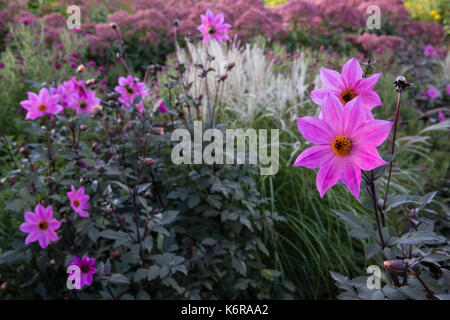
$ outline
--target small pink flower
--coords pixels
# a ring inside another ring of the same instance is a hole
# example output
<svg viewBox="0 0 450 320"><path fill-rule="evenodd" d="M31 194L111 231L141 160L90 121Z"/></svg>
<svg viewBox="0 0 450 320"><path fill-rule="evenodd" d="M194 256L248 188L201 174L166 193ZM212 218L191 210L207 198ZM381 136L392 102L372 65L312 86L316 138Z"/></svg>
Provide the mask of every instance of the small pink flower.
<svg viewBox="0 0 450 320"><path fill-rule="evenodd" d="M70 205L74 211L78 214L83 217L89 217L89 213L85 210L90 208L91 207L87 204L90 198L90 196L84 193L84 187L80 187L77 191L73 185L71 185L71 192L67 192L67 195L70 201Z"/></svg>
<svg viewBox="0 0 450 320"><path fill-rule="evenodd" d="M119 77L119 86L116 86L114 90L120 94L119 100L123 105L124 107L128 108L132 106L134 101L137 97L141 96L141 98L148 96L148 92L146 86L144 82L139 82L139 78L131 76L130 74L127 78Z"/></svg>
<svg viewBox="0 0 450 320"><path fill-rule="evenodd" d="M232 27L229 23L224 23L224 14L222 13L215 16L210 9L207 9L205 15L201 15L202 24L196 28L203 34L203 43L209 43L212 36L220 45L222 39L228 40L230 39L226 32Z"/></svg>
<svg viewBox="0 0 450 320"><path fill-rule="evenodd" d="M439 111L438 116L438 121L441 122L445 121L446 118L444 113L441 111Z"/></svg>
<svg viewBox="0 0 450 320"><path fill-rule="evenodd" d="M69 263L68 267L73 266L77 266L79 269L79 271L74 270L69 274L68 279L76 282L74 288L78 290L85 286L91 286L93 278L93 274L97 274L97 269L94 265L96 260L95 258L90 258L84 255L81 259L74 255L73 262ZM78 274L79 278L79 283L76 278Z"/></svg>
<svg viewBox="0 0 450 320"><path fill-rule="evenodd" d="M163 114L167 113L168 110L167 109L165 106L164 101L162 102L161 103L158 108L159 111Z"/></svg>
<svg viewBox="0 0 450 320"><path fill-rule="evenodd" d="M321 197L323 197L327 190L341 180L356 198L359 199L361 176L361 170L368 171L380 166L387 164L380 156L376 148L385 141L392 127L392 122L380 120L367 120L362 104L362 97L357 97L349 102L344 107L335 94L326 94L322 100L322 107L323 119L307 116L297 120L300 133L308 140L316 145L303 151L295 161L294 166L303 166L309 168L320 168L317 175L316 184Z"/></svg>
<svg viewBox="0 0 450 320"><path fill-rule="evenodd" d="M446 94L449 95L450 95L450 85L449 83L446 87Z"/></svg>
<svg viewBox="0 0 450 320"><path fill-rule="evenodd" d="M344 105L356 97L360 97L362 105L369 113L374 107L382 105L379 95L373 90L382 73L375 74L368 78L363 78L363 72L361 66L356 58L352 58L344 64L341 74L333 70L322 67L320 73L320 77L322 82L326 88L313 90L311 93L311 97L314 102L320 105L326 94L334 94Z"/></svg>
<svg viewBox="0 0 450 320"><path fill-rule="evenodd" d="M3 68L4 67L4 63L2 62L0 62L0 68Z"/></svg>
<svg viewBox="0 0 450 320"><path fill-rule="evenodd" d="M430 87L427 92L428 97L432 99L436 99L438 97L439 93L438 89L434 87Z"/></svg>
<svg viewBox="0 0 450 320"><path fill-rule="evenodd" d="M440 56L439 55L435 49L431 44L429 44L425 46L424 51L424 55L427 56L431 56L436 58Z"/></svg>
<svg viewBox="0 0 450 320"><path fill-rule="evenodd" d="M39 118L45 115L57 114L63 110L62 106L58 104L59 99L59 95L50 95L48 89L42 88L37 96L34 92L28 92L28 100L20 102L21 106L26 110L27 110L26 119L30 119L34 120Z"/></svg>
<svg viewBox="0 0 450 320"><path fill-rule="evenodd" d="M25 245L28 245L33 242L38 241L42 249L46 249L50 242L59 240L59 238L55 232L60 226L61 222L53 218L53 214L52 207L50 206L46 208L39 204L35 207L35 212L25 212L25 222L20 225L19 230L30 235L26 236Z"/></svg>

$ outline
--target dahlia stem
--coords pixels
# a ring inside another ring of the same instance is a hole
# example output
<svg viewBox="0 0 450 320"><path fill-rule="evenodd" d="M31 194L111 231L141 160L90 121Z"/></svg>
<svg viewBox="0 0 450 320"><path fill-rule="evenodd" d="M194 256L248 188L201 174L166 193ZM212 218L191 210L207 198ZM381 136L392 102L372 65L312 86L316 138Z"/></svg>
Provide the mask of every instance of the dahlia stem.
<svg viewBox="0 0 450 320"><path fill-rule="evenodd" d="M394 128L392 144L391 149L391 155L394 155L395 147L396 136L398 121L400 107L403 87L400 87L398 91L398 97L396 110L396 114L394 124ZM389 173L385 192L383 206L383 210L385 210L386 206L388 192L392 173L393 161L394 160L391 160L389 169Z"/></svg>
<svg viewBox="0 0 450 320"><path fill-rule="evenodd" d="M414 272L414 275L418 280L430 296L432 299L433 300L438 300L435 296L433 292L431 290L420 277L418 274Z"/></svg>
<svg viewBox="0 0 450 320"><path fill-rule="evenodd" d="M376 197L376 193L373 181L372 181L370 185L371 189L371 192L369 192L373 201L374 210L377 226L378 231L380 239L380 243L383 251L385 247L386 247L382 233L382 228L381 226L379 217L378 212L377 202Z"/></svg>

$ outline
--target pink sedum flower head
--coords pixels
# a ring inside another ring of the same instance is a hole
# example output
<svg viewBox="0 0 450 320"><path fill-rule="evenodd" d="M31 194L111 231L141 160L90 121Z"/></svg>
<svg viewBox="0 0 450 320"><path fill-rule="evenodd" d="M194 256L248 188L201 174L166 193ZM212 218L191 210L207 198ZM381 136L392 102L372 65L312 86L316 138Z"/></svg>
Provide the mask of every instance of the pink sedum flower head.
<svg viewBox="0 0 450 320"><path fill-rule="evenodd" d="M439 57L439 55L437 51L435 49L431 44L429 44L425 46L424 50L424 54L425 56L429 56L437 58Z"/></svg>
<svg viewBox="0 0 450 320"><path fill-rule="evenodd" d="M352 58L344 64L341 74L333 70L322 67L320 73L321 80L325 88L313 90L311 93L311 97L314 102L321 105L324 97L328 94L332 94L338 98L344 105L359 96L363 107L371 119L373 117L370 112L374 107L382 105L380 97L373 89L381 76L382 73L375 74L368 78L363 78L363 72L361 66L356 58Z"/></svg>
<svg viewBox="0 0 450 320"><path fill-rule="evenodd" d="M221 13L215 16L210 9L207 9L205 15L201 15L201 20L202 24L196 28L203 34L203 42L207 44L210 42L211 38L215 39L220 45L222 39L228 40L230 39L226 32L232 27L229 23L224 23L224 15L225 14Z"/></svg>
<svg viewBox="0 0 450 320"><path fill-rule="evenodd" d="M439 95L439 93L438 89L434 87L430 87L427 92L427 96L432 99L436 99Z"/></svg>
<svg viewBox="0 0 450 320"><path fill-rule="evenodd" d="M361 170L371 170L377 167L387 164L380 156L376 148L386 140L392 126L391 122L380 120L367 119L362 104L362 97L357 97L348 102L344 107L335 94L326 94L322 100L322 107L323 119L308 116L297 119L298 127L301 134L309 141L316 145L302 152L296 160L293 166L303 166L307 168L320 168L317 175L316 182L319 193L322 198L328 189L341 180L355 197L359 199L361 176Z"/></svg>
<svg viewBox="0 0 450 320"><path fill-rule="evenodd" d="M94 265L96 260L95 258L90 258L85 255L81 258L74 255L73 262L69 263L68 267L75 266L79 268L79 272L75 269L69 274L68 279L75 282L74 288L78 290L85 286L91 286L93 278L93 274L97 274L97 269ZM75 278L79 275L79 281Z"/></svg>
<svg viewBox="0 0 450 320"><path fill-rule="evenodd" d="M78 214L83 217L89 217L89 213L85 210L89 209L90 207L88 203L90 196L84 193L84 187L80 187L77 191L73 185L71 185L71 192L67 192L67 195L70 201L70 205L74 211Z"/></svg>
<svg viewBox="0 0 450 320"><path fill-rule="evenodd" d="M50 206L46 208L39 204L35 208L35 212L26 212L24 216L25 216L25 222L20 225L19 229L23 232L28 234L25 241L25 245L28 245L33 242L38 241L42 249L46 249L50 242L59 240L59 238L55 232L61 225L61 222L53 218L53 214L52 207Z"/></svg>
<svg viewBox="0 0 450 320"><path fill-rule="evenodd" d="M45 115L51 115L60 113L64 108L58 104L59 100L59 95L51 95L47 88L42 88L38 95L32 92L28 92L28 100L20 102L21 106L27 111L26 118L24 119L30 119L34 120L42 117Z"/></svg>
<svg viewBox="0 0 450 320"><path fill-rule="evenodd" d="M148 96L148 92L146 86L144 82L139 82L139 79L130 75L127 78L119 77L119 86L116 86L114 90L120 94L119 101L127 108L131 107L136 97L141 96L142 98Z"/></svg>
<svg viewBox="0 0 450 320"><path fill-rule="evenodd" d="M450 95L450 85L449 83L446 87L446 94L449 95Z"/></svg>

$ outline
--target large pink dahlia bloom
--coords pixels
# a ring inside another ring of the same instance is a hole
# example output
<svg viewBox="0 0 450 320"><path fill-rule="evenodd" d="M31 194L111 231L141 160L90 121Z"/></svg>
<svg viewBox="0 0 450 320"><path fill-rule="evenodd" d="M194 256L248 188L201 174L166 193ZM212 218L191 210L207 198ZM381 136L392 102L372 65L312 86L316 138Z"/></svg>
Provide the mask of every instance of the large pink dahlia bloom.
<svg viewBox="0 0 450 320"><path fill-rule="evenodd" d="M361 67L356 58L352 58L345 63L341 73L322 67L320 73L321 80L325 88L318 89L311 91L311 97L314 102L321 105L324 97L328 94L332 94L338 98L344 105L357 97L361 97L362 106L369 112L367 113L372 119L373 117L370 112L374 107L382 105L379 95L373 90L382 73L375 74L368 78L363 78L363 72Z"/></svg>
<svg viewBox="0 0 450 320"><path fill-rule="evenodd" d="M320 168L317 175L316 182L319 193L322 198L328 189L334 185L340 180L344 183L355 197L359 199L361 176L361 170L371 170L377 167L387 164L380 156L376 148L386 140L392 126L392 122L380 120L367 119L362 104L362 97L357 97L343 106L335 95L327 94L322 98L322 119L309 116L297 119L298 127L301 134L308 140L316 145L303 151L295 161L294 166L303 166L309 168Z"/></svg>
<svg viewBox="0 0 450 320"><path fill-rule="evenodd" d="M81 258L74 256L73 261L67 266L75 266L79 268L78 272L74 270L69 274L68 279L74 281L75 281L75 289L80 289L84 286L91 286L93 278L93 274L97 273L97 269L94 265L96 260L95 258L90 258L85 255ZM81 277L79 283L76 278L77 276Z"/></svg>
<svg viewBox="0 0 450 320"><path fill-rule="evenodd" d="M39 204L35 208L35 212L25 212L25 222L20 225L19 229L23 232L28 234L25 241L25 244L28 245L33 242L38 241L41 247L44 249L49 245L50 241L55 241L59 240L58 235L54 232L61 226L61 222L53 218L53 214L52 207L50 206L46 208Z"/></svg>
<svg viewBox="0 0 450 320"><path fill-rule="evenodd" d="M26 119L30 119L34 120L39 118L45 115L57 114L63 110L63 107L59 103L59 95L51 95L47 88L42 88L38 95L32 92L28 92L28 100L20 102L21 106L26 110L27 110Z"/></svg>
<svg viewBox="0 0 450 320"><path fill-rule="evenodd" d="M119 77L118 82L120 86L116 86L114 90L120 94L119 101L127 108L131 107L134 101L137 97L141 96L141 98L148 96L149 94L147 90L145 82L140 82L138 78L131 75L127 77Z"/></svg>
<svg viewBox="0 0 450 320"><path fill-rule="evenodd" d="M225 14L221 13L215 16L211 10L207 8L205 15L201 15L201 20L202 24L196 28L203 34L203 42L208 44L212 36L220 45L222 39L228 40L230 39L226 32L232 27L229 23L224 23L224 15Z"/></svg>

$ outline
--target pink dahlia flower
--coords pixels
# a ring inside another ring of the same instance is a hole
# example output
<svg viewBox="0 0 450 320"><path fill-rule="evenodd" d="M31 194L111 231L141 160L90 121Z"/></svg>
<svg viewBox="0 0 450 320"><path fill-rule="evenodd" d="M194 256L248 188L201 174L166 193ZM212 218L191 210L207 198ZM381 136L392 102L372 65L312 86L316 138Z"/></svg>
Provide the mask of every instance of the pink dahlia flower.
<svg viewBox="0 0 450 320"><path fill-rule="evenodd" d="M313 90L311 93L311 97L314 102L321 105L324 97L329 93L335 95L344 105L356 97L360 97L362 105L369 113L374 107L382 105L379 95L373 90L382 73L375 74L368 78L363 78L363 72L361 66L356 58L352 58L344 64L341 74L333 70L322 67L320 73L321 80L325 87L325 88Z"/></svg>
<svg viewBox="0 0 450 320"><path fill-rule="evenodd" d="M28 100L20 102L21 106L26 110L27 110L26 119L30 119L34 120L39 118L45 115L57 114L63 110L62 106L58 104L59 100L59 95L51 95L47 88L42 88L38 95L32 92L28 92Z"/></svg>
<svg viewBox="0 0 450 320"><path fill-rule="evenodd" d="M224 15L225 14L221 13L216 16L214 16L213 12L208 8L205 15L201 15L201 20L202 24L196 28L203 34L203 42L207 44L210 42L211 37L215 39L220 45L222 39L228 40L230 39L226 32L232 27L229 23L224 23Z"/></svg>
<svg viewBox="0 0 450 320"><path fill-rule="evenodd" d="M432 99L436 99L438 97L439 93L438 89L434 87L430 87L427 92L427 96Z"/></svg>
<svg viewBox="0 0 450 320"><path fill-rule="evenodd" d="M78 214L83 217L89 217L89 213L85 210L90 208L91 207L87 204L90 198L90 196L84 193L84 187L80 187L77 191L73 185L71 185L71 192L67 192L67 195L70 201L70 204L73 210Z"/></svg>
<svg viewBox="0 0 450 320"><path fill-rule="evenodd" d="M139 82L139 78L131 76L130 74L127 78L123 77L119 77L119 86L116 86L114 90L120 94L119 100L127 109L133 105L133 101L138 97L141 96L142 98L148 96L148 92L146 86L144 82Z"/></svg>
<svg viewBox="0 0 450 320"><path fill-rule="evenodd" d="M39 204L35 207L35 212L25 212L25 222L20 225L19 229L23 232L28 234L25 241L25 245L28 245L33 242L38 241L42 249L46 249L50 242L59 240L59 238L55 232L60 226L61 222L53 218L52 206L46 208Z"/></svg>
<svg viewBox="0 0 450 320"><path fill-rule="evenodd" d="M359 199L361 176L361 170L371 170L377 167L387 164L380 156L376 148L386 140L392 126L391 122L380 120L368 120L362 107L362 97L357 97L343 106L335 95L329 94L322 98L322 107L323 119L308 116L297 119L298 127L301 134L308 140L316 145L303 151L295 161L294 166L303 166L309 168L320 168L317 175L316 182L319 193L322 198L328 189L341 180L355 197Z"/></svg>
<svg viewBox="0 0 450 320"><path fill-rule="evenodd" d="M95 258L90 258L85 255L81 258L74 256L73 261L67 267L74 266L79 267L79 270L74 270L69 274L68 279L74 281L75 281L74 289L80 289L84 286L91 286L93 278L93 274L97 273L97 269L94 265L96 260ZM77 276L79 276L79 281L78 281Z"/></svg>

